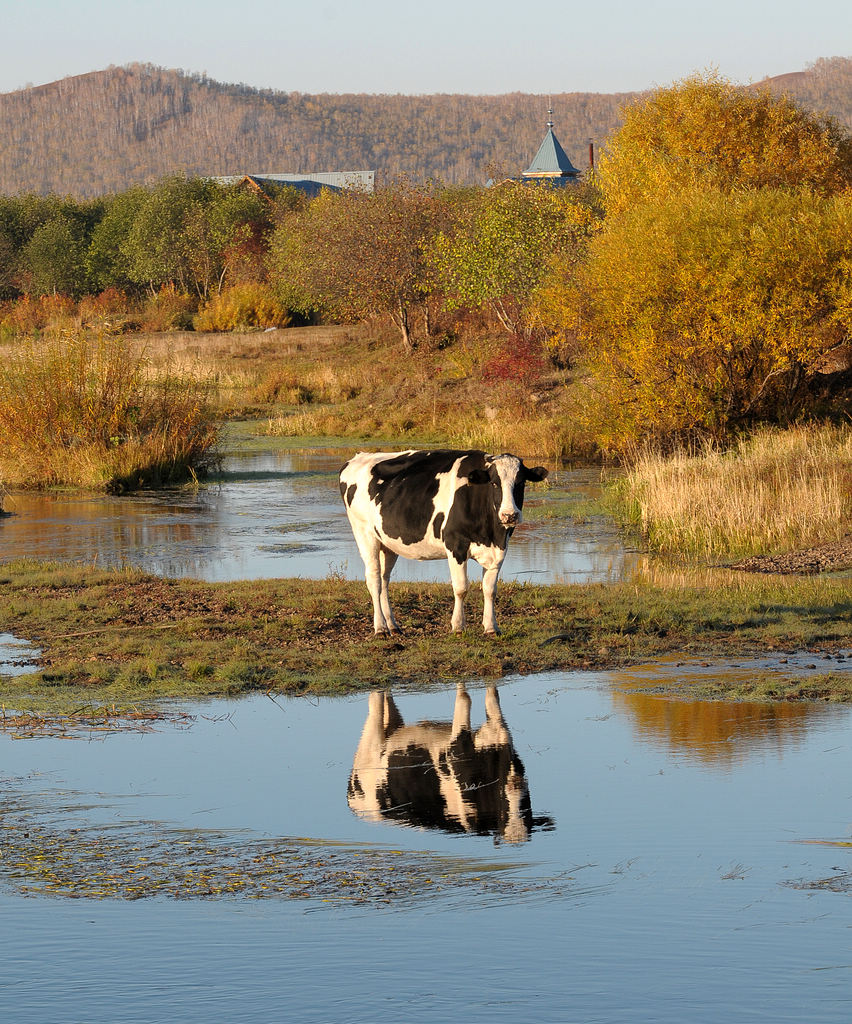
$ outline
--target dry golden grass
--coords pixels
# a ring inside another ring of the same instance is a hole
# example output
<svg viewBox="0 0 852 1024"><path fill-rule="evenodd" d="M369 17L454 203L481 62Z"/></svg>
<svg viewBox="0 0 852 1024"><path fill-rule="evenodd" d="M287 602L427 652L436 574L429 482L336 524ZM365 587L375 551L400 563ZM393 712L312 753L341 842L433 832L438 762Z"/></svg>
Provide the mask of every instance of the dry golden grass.
<svg viewBox="0 0 852 1024"><path fill-rule="evenodd" d="M668 457L646 450L638 455L629 474L614 487L616 499L627 518L638 526L652 549L715 559L790 550L840 540L852 524L852 431L849 427L803 426L786 430L762 429L725 452L709 446L697 454L679 453Z"/></svg>
<svg viewBox="0 0 852 1024"><path fill-rule="evenodd" d="M122 337L76 331L7 343L0 366L0 478L7 486L32 487L64 485L101 489L121 489L185 478L209 462L218 434L208 406L206 390L199 381L173 373L149 375L147 364Z"/></svg>

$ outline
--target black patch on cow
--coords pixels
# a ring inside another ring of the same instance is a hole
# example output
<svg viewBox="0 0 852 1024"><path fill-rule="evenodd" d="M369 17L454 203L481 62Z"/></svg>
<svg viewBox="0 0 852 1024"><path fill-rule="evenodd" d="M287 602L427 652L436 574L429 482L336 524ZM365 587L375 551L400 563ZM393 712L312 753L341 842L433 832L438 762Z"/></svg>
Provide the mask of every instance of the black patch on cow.
<svg viewBox="0 0 852 1024"><path fill-rule="evenodd" d="M341 479L339 479L339 488L341 497L345 502L345 493L347 488L345 482Z"/></svg>
<svg viewBox="0 0 852 1024"><path fill-rule="evenodd" d="M492 545L505 549L511 533L500 521L498 515L502 497L499 475L492 465L488 470L488 483L473 484L456 492L455 499L447 517L442 536L445 545L457 562L462 563L468 559L471 544ZM520 485L523 492L523 481Z"/></svg>
<svg viewBox="0 0 852 1024"><path fill-rule="evenodd" d="M347 507L351 506L355 494L357 490L357 483L352 483L346 491L344 498L345 503ZM343 490L343 485L341 485L341 493Z"/></svg>
<svg viewBox="0 0 852 1024"><path fill-rule="evenodd" d="M370 496L380 507L383 530L387 536L401 540L403 544L414 545L426 537L428 526L434 512L434 500L439 490L438 475L450 472L460 458L459 476L464 477L473 469L485 467L484 452L439 450L415 452L377 463L372 469L368 492ZM456 493L455 505L459 495L472 488L465 487Z"/></svg>
<svg viewBox="0 0 852 1024"><path fill-rule="evenodd" d="M436 539L441 539L441 528L443 524L445 516L443 512L439 512L436 516L433 525L433 533Z"/></svg>

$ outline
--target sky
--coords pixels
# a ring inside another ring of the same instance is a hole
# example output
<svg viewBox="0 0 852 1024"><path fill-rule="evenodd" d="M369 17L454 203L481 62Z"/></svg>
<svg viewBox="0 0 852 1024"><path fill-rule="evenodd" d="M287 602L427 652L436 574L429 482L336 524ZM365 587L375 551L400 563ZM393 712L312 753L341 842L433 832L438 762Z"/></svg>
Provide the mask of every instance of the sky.
<svg viewBox="0 0 852 1024"><path fill-rule="evenodd" d="M502 93L625 92L669 84L692 73L712 69L739 83L803 69L821 57L852 56L852 4L847 0L633 0L437 0L416 4L399 0L111 0L0 0L0 93L137 61L209 75L213 79L290 92L445 93L492 94Z"/></svg>

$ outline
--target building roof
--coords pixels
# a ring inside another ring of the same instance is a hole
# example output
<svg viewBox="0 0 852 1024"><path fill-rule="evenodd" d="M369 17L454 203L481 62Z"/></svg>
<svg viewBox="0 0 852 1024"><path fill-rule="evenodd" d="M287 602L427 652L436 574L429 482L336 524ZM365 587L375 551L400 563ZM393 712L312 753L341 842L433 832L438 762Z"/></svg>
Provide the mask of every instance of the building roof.
<svg viewBox="0 0 852 1024"><path fill-rule="evenodd" d="M534 159L527 170L522 173L525 178L532 177L554 178L579 176L580 171L573 165L553 132L553 123L549 120L547 124L547 132ZM553 111L548 111L551 116Z"/></svg>
<svg viewBox="0 0 852 1024"><path fill-rule="evenodd" d="M265 183L293 186L311 195L317 195L322 188L328 188L337 191L349 188L361 189L368 192L374 192L376 171L371 170L353 171L305 173L293 173L287 172L255 174L256 173L227 176L221 176L215 179L223 184L234 184L247 179L260 188Z"/></svg>

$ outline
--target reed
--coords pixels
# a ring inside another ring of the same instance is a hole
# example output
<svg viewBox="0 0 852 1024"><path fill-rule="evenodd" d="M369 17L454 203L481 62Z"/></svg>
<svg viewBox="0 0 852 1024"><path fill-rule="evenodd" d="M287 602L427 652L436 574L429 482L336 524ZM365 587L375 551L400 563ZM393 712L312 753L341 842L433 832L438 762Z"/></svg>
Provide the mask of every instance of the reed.
<svg viewBox="0 0 852 1024"><path fill-rule="evenodd" d="M708 444L696 452L683 451L667 456L646 448L635 455L630 471L610 488L611 505L624 520L638 528L652 551L715 560L793 550L843 539L852 522L852 428L809 425L784 430L763 428L726 451Z"/></svg>
<svg viewBox="0 0 852 1024"><path fill-rule="evenodd" d="M74 331L36 339L22 339L6 346L0 366L0 477L7 487L71 486L100 489L119 490L183 479L204 470L214 455L217 430L209 411L204 383L173 373L150 374L146 359L122 337Z"/></svg>

